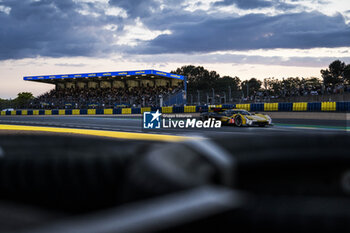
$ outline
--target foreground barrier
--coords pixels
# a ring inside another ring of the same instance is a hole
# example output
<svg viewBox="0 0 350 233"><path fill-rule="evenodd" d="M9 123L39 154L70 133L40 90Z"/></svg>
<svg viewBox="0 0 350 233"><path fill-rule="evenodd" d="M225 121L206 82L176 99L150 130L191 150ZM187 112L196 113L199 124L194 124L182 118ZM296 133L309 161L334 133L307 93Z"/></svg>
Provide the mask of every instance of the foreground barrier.
<svg viewBox="0 0 350 233"><path fill-rule="evenodd" d="M143 114L144 112L157 111L164 113L188 113L203 112L217 108L225 108L227 109L232 108L243 109L254 112L269 111L290 112L288 111L299 112L350 112L350 102L312 102L308 103L304 102L296 102L294 103L263 103L241 104L210 105L208 106L185 106L163 107L153 107L131 108L102 109L64 109L42 110L23 110L1 111L1 116L16 115L103 115L122 114L126 115L135 114Z"/></svg>

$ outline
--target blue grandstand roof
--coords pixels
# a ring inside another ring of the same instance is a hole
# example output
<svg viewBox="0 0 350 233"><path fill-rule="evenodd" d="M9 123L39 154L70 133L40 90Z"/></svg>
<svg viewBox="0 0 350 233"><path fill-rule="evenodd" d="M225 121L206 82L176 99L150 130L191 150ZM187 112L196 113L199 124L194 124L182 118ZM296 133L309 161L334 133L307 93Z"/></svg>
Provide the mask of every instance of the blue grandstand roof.
<svg viewBox="0 0 350 233"><path fill-rule="evenodd" d="M134 71L123 71L109 72L87 73L72 74L56 75L52 75L30 76L26 76L22 79L32 81L51 80L60 79L81 78L89 78L100 77L121 76L129 76L150 75L160 76L177 79L184 80L185 76L154 70L138 70Z"/></svg>

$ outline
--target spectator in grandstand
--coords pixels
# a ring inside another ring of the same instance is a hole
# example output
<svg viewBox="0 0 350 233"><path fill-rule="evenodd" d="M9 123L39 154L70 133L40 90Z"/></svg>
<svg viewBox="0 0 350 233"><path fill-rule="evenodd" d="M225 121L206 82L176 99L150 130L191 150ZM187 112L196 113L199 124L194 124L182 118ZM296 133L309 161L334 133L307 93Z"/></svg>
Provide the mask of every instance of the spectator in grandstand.
<svg viewBox="0 0 350 233"><path fill-rule="evenodd" d="M99 107L113 108L114 106L123 104L133 106L155 106L159 104L159 99L164 98L182 90L183 86L179 86L175 88L168 86L170 85L165 86L151 87L148 84L147 86L124 88L102 88L104 89L96 88L60 88L54 89L34 99L29 105L33 108L45 108L49 109L56 108L89 108L90 106Z"/></svg>

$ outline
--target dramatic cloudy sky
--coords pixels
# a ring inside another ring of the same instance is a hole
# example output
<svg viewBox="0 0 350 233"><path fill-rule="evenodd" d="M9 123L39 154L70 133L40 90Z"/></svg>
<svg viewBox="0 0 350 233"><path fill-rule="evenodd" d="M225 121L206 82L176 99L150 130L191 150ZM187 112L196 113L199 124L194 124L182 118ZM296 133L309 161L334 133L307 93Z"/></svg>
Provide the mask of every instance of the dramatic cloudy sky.
<svg viewBox="0 0 350 233"><path fill-rule="evenodd" d="M307 77L313 76L320 77L319 70L325 67L332 61L338 58L350 64L350 0L159 0L0 0L0 98L13 98L20 91L30 91L37 95L51 88L50 85L22 81L24 75L56 74L141 69L155 69L170 71L186 64L201 65L222 75L239 76L242 80L254 77L261 79L269 77L279 78L292 76Z"/></svg>

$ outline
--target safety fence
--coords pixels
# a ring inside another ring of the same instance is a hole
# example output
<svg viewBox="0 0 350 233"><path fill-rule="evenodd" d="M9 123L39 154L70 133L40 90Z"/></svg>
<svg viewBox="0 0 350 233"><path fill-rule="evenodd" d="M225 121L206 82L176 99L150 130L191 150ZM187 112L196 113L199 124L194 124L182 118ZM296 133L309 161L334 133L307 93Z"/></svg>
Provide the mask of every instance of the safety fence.
<svg viewBox="0 0 350 233"><path fill-rule="evenodd" d="M103 115L126 114L142 114L143 112L158 111L164 113L189 113L204 112L214 108L219 108L232 109L230 108L243 109L254 112L265 111L273 111L288 112L288 111L299 112L350 112L350 102L313 102L309 103L305 102L296 102L294 103L263 103L241 104L214 105L204 106L184 106L162 107L153 107L131 108L98 109L68 109L40 110L23 110L1 111L1 115Z"/></svg>

